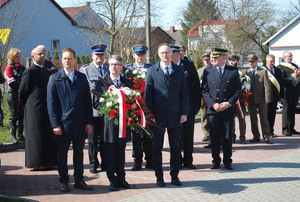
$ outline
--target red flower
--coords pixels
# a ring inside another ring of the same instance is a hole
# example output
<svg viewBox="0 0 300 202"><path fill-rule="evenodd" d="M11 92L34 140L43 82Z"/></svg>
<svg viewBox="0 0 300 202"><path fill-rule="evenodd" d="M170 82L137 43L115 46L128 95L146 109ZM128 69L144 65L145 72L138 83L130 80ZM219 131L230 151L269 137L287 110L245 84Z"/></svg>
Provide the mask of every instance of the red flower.
<svg viewBox="0 0 300 202"><path fill-rule="evenodd" d="M249 97L252 93L253 92L249 91L245 93L244 96L245 98Z"/></svg>
<svg viewBox="0 0 300 202"><path fill-rule="evenodd" d="M147 116L151 119L154 119L154 114L150 114Z"/></svg>
<svg viewBox="0 0 300 202"><path fill-rule="evenodd" d="M109 113L109 114L111 117L115 117L117 113L116 110L111 110Z"/></svg>
<svg viewBox="0 0 300 202"><path fill-rule="evenodd" d="M133 124L134 123L134 119L130 118L128 120L128 124Z"/></svg>
<svg viewBox="0 0 300 202"><path fill-rule="evenodd" d="M140 105L144 102L143 101L142 99L139 99L137 100Z"/></svg>
<svg viewBox="0 0 300 202"><path fill-rule="evenodd" d="M132 80L132 78L130 77L127 78L130 80Z"/></svg>
<svg viewBox="0 0 300 202"><path fill-rule="evenodd" d="M141 81L141 85L144 86L146 85L146 81L142 80L144 81Z"/></svg>
<svg viewBox="0 0 300 202"><path fill-rule="evenodd" d="M138 85L133 85L133 88L136 89L138 88Z"/></svg>
<svg viewBox="0 0 300 202"><path fill-rule="evenodd" d="M130 101L130 102L134 103L132 102L135 102L135 99L131 98Z"/></svg>
<svg viewBox="0 0 300 202"><path fill-rule="evenodd" d="M138 83L140 80L140 78L136 78L135 81L135 83Z"/></svg>
<svg viewBox="0 0 300 202"><path fill-rule="evenodd" d="M145 87L141 87L140 90L141 93L144 93L145 91Z"/></svg>
<svg viewBox="0 0 300 202"><path fill-rule="evenodd" d="M245 101L244 104L246 106L250 105L249 104L249 101Z"/></svg>
<svg viewBox="0 0 300 202"><path fill-rule="evenodd" d="M150 124L147 120L146 123L145 127L149 127Z"/></svg>
<svg viewBox="0 0 300 202"><path fill-rule="evenodd" d="M131 106L130 104L126 104L125 107L126 110L130 110Z"/></svg>

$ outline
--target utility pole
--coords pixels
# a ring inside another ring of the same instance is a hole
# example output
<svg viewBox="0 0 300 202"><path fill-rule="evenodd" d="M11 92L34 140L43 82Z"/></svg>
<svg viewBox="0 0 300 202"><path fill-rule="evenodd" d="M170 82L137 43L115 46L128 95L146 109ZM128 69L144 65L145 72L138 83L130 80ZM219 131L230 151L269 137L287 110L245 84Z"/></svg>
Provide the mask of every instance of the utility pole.
<svg viewBox="0 0 300 202"><path fill-rule="evenodd" d="M146 44L148 48L147 55L147 63L151 64L152 59L151 50L151 23L150 6L150 0L146 0L146 24L145 22L146 26Z"/></svg>

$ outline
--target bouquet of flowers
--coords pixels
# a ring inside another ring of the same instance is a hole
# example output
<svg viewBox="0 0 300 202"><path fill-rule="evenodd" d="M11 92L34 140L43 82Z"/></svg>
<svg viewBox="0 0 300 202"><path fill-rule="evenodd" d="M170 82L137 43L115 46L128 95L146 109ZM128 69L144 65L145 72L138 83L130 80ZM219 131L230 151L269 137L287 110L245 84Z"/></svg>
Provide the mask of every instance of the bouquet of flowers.
<svg viewBox="0 0 300 202"><path fill-rule="evenodd" d="M203 97L201 99L201 106L200 104L201 109L206 109L207 107L207 105Z"/></svg>
<svg viewBox="0 0 300 202"><path fill-rule="evenodd" d="M138 68L131 71L131 76L127 78L132 80L134 84L133 85L134 90L135 90L141 93L141 96L144 96L146 81L145 82L146 77L147 69L143 68Z"/></svg>
<svg viewBox="0 0 300 202"><path fill-rule="evenodd" d="M300 69L298 69L294 71L291 75L291 76L293 79L294 80L298 82L300 81Z"/></svg>
<svg viewBox="0 0 300 202"><path fill-rule="evenodd" d="M249 104L248 97L253 93L250 91L251 87L251 81L250 77L246 75L241 75L243 74L239 71L241 77L242 89L242 96L240 98L240 102L241 102L246 106L250 105Z"/></svg>

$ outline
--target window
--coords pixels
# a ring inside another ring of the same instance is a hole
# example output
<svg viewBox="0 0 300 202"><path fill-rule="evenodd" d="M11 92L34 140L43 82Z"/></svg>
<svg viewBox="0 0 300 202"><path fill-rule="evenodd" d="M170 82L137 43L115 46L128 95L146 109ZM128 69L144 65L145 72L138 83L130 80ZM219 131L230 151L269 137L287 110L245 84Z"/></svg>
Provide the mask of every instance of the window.
<svg viewBox="0 0 300 202"><path fill-rule="evenodd" d="M51 51L54 52L59 52L59 40L52 40L51 43Z"/></svg>

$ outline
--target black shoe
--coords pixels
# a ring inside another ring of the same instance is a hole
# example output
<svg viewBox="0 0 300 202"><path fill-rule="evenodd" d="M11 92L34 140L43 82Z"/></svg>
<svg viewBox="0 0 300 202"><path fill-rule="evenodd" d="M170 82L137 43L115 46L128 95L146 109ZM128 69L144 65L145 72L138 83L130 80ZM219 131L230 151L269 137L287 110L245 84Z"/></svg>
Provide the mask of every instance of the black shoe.
<svg viewBox="0 0 300 202"><path fill-rule="evenodd" d="M97 169L98 168L90 168L89 172L90 170L90 173L95 174L99 172Z"/></svg>
<svg viewBox="0 0 300 202"><path fill-rule="evenodd" d="M233 138L232 142L235 143L236 139L237 135L236 137L236 134L233 134Z"/></svg>
<svg viewBox="0 0 300 202"><path fill-rule="evenodd" d="M270 143L270 139L271 138L267 137L263 139L265 140L264 141L266 144L270 144L271 142Z"/></svg>
<svg viewBox="0 0 300 202"><path fill-rule="evenodd" d="M212 164L211 169L219 169L220 168L220 164Z"/></svg>
<svg viewBox="0 0 300 202"><path fill-rule="evenodd" d="M131 170L133 171L137 171L142 169L142 168L141 164L134 164Z"/></svg>
<svg viewBox="0 0 300 202"><path fill-rule="evenodd" d="M292 134L291 133L287 131L283 131L283 135L286 136L292 136Z"/></svg>
<svg viewBox="0 0 300 202"><path fill-rule="evenodd" d="M156 181L156 185L161 187L165 187L166 185L163 179L157 179Z"/></svg>
<svg viewBox="0 0 300 202"><path fill-rule="evenodd" d="M116 182L110 182L109 190L112 191L118 191L119 190Z"/></svg>
<svg viewBox="0 0 300 202"><path fill-rule="evenodd" d="M204 146L204 148L211 148L211 144L209 143L208 145Z"/></svg>
<svg viewBox="0 0 300 202"><path fill-rule="evenodd" d="M272 138L275 138L279 136L273 133L269 136Z"/></svg>
<svg viewBox="0 0 300 202"><path fill-rule="evenodd" d="M206 138L205 136L202 140L203 142L211 140L210 139L208 135Z"/></svg>
<svg viewBox="0 0 300 202"><path fill-rule="evenodd" d="M191 163L187 164L185 164L182 166L188 168L193 169L197 169L197 167Z"/></svg>
<svg viewBox="0 0 300 202"><path fill-rule="evenodd" d="M18 142L25 142L25 137L21 134L19 134L18 137Z"/></svg>
<svg viewBox="0 0 300 202"><path fill-rule="evenodd" d="M75 188L81 189L84 190L93 190L93 187L92 186L88 186L84 181L79 181L81 182L75 182L74 187Z"/></svg>
<svg viewBox="0 0 300 202"><path fill-rule="evenodd" d="M256 139L254 138L249 141L249 142L253 143L258 142L260 142L260 139Z"/></svg>
<svg viewBox="0 0 300 202"><path fill-rule="evenodd" d="M153 169L153 165L154 164L150 163L147 162L145 166L146 169Z"/></svg>
<svg viewBox="0 0 300 202"><path fill-rule="evenodd" d="M117 184L118 187L122 187L128 189L134 189L135 187L135 185L130 185L127 181L123 180L125 181L118 181Z"/></svg>
<svg viewBox="0 0 300 202"><path fill-rule="evenodd" d="M171 183L176 186L182 186L182 184L178 178L179 177L174 177L176 178L172 178Z"/></svg>
<svg viewBox="0 0 300 202"><path fill-rule="evenodd" d="M232 165L231 164L227 164L223 167L225 167L225 169L229 170L233 170Z"/></svg>
<svg viewBox="0 0 300 202"><path fill-rule="evenodd" d="M291 134L300 134L300 132L295 130L291 130Z"/></svg>
<svg viewBox="0 0 300 202"><path fill-rule="evenodd" d="M67 193L65 192L69 192L69 187L68 182L63 182L65 183L61 183L60 189L61 191Z"/></svg>

